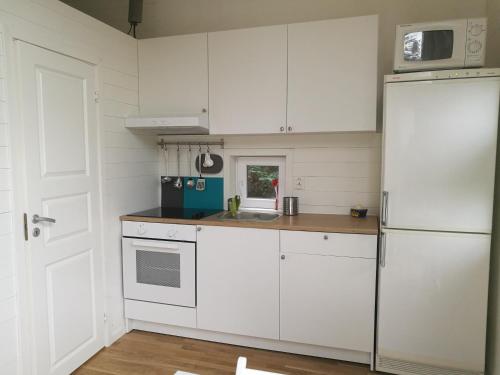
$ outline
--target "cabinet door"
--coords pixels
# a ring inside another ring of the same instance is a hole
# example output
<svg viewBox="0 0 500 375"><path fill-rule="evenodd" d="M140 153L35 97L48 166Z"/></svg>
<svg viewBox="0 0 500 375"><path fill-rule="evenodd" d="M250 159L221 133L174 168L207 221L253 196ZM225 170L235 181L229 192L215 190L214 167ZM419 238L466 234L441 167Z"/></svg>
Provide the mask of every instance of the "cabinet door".
<svg viewBox="0 0 500 375"><path fill-rule="evenodd" d="M379 286L377 370L392 372L391 365L400 368L418 368L419 364L423 365L418 373L430 373L428 366L459 369L472 373L482 373L484 369L490 242L490 235L405 231L384 231L385 240L381 245L381 255L385 254L385 266L380 268ZM435 369L432 373L452 373Z"/></svg>
<svg viewBox="0 0 500 375"><path fill-rule="evenodd" d="M158 115L171 114L199 114L208 108L208 68L207 45L207 33L157 38L138 40L139 78L139 88L140 110L142 114Z"/></svg>
<svg viewBox="0 0 500 375"><path fill-rule="evenodd" d="M351 18L292 24L288 25L288 127L293 132L376 131L376 125L378 16L364 16Z"/></svg>
<svg viewBox="0 0 500 375"><path fill-rule="evenodd" d="M280 274L281 279L280 302L280 340L367 352L372 352L374 329L376 266L376 259L328 256L288 253L281 262Z"/></svg>
<svg viewBox="0 0 500 375"><path fill-rule="evenodd" d="M261 230L257 229L202 226L197 238L197 308L198 328L221 332L273 339L279 339L279 232L274 230Z"/></svg>
<svg viewBox="0 0 500 375"><path fill-rule="evenodd" d="M268 27L225 31L209 33L209 89L211 134L255 134L278 133L286 126L287 49L287 39L286 24Z"/></svg>

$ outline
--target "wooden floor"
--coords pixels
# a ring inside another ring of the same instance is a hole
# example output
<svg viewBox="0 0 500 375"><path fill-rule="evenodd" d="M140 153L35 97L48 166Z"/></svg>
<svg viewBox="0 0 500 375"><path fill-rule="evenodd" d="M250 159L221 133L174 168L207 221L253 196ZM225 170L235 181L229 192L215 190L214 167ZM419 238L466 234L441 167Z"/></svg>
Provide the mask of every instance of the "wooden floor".
<svg viewBox="0 0 500 375"><path fill-rule="evenodd" d="M238 356L244 356L248 358L248 367L254 369L267 370L289 375L360 375L371 374L367 366L345 362L262 350L170 336L138 331L133 331L120 339L110 347L102 350L74 373L80 375L129 375L173 375L178 369L202 375L234 375Z"/></svg>

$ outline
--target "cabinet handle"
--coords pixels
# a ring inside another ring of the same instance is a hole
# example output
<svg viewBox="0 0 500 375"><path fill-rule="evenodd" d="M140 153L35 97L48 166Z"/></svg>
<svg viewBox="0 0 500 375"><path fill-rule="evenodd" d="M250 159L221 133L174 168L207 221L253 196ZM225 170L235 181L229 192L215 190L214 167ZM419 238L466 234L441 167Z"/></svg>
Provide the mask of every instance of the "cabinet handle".
<svg viewBox="0 0 500 375"><path fill-rule="evenodd" d="M329 236L328 238L328 235L324 235L323 238L324 240L328 240Z"/></svg>
<svg viewBox="0 0 500 375"><path fill-rule="evenodd" d="M382 202L382 217L381 221L383 226L387 225L388 213L388 206L389 192L387 191L383 191Z"/></svg>
<svg viewBox="0 0 500 375"><path fill-rule="evenodd" d="M380 257L379 261L380 267L384 268L386 265L386 236L384 232L382 232L380 238Z"/></svg>
<svg viewBox="0 0 500 375"><path fill-rule="evenodd" d="M198 226L197 229L197 230L199 233L202 229L202 227Z"/></svg>
<svg viewBox="0 0 500 375"><path fill-rule="evenodd" d="M284 260L285 259L285 255L281 255L281 260Z"/></svg>
<svg viewBox="0 0 500 375"><path fill-rule="evenodd" d="M207 109L206 108L202 108L202 113L207 113Z"/></svg>
<svg viewBox="0 0 500 375"><path fill-rule="evenodd" d="M284 132L285 131L285 127L281 126L280 129L281 132Z"/></svg>
<svg viewBox="0 0 500 375"><path fill-rule="evenodd" d="M292 132L291 131L293 130L291 126L289 126L288 129L288 131Z"/></svg>

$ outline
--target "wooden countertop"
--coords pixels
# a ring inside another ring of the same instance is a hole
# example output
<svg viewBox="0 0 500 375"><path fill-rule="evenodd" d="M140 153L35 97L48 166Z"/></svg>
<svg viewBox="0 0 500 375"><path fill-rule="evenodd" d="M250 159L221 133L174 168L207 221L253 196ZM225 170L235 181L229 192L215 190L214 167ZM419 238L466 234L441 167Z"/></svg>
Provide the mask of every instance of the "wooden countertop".
<svg viewBox="0 0 500 375"><path fill-rule="evenodd" d="M191 225L201 225L235 227L301 231L341 233L378 235L378 218L375 216L368 216L365 218L354 218L348 215L318 214L309 214L303 213L296 216L282 216L276 220L268 222L228 221L222 221L215 219L215 215L200 220L161 218L143 217L139 216L127 215L119 217L121 221L134 221L158 223L180 224Z"/></svg>

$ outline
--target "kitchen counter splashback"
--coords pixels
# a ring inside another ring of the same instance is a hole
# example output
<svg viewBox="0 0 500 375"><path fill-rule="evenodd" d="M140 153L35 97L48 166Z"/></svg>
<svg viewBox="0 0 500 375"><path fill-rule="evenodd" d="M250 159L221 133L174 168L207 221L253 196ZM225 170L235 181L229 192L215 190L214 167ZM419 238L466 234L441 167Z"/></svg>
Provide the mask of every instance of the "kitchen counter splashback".
<svg viewBox="0 0 500 375"><path fill-rule="evenodd" d="M375 216L369 216L365 218L354 218L348 215L318 214L307 214L303 213L296 216L282 216L274 221L268 222L230 221L220 221L213 215L200 220L164 218L155 218L130 215L125 215L120 217L120 221L133 221L176 224L199 225L235 227L299 231L322 232L378 235L378 218Z"/></svg>

